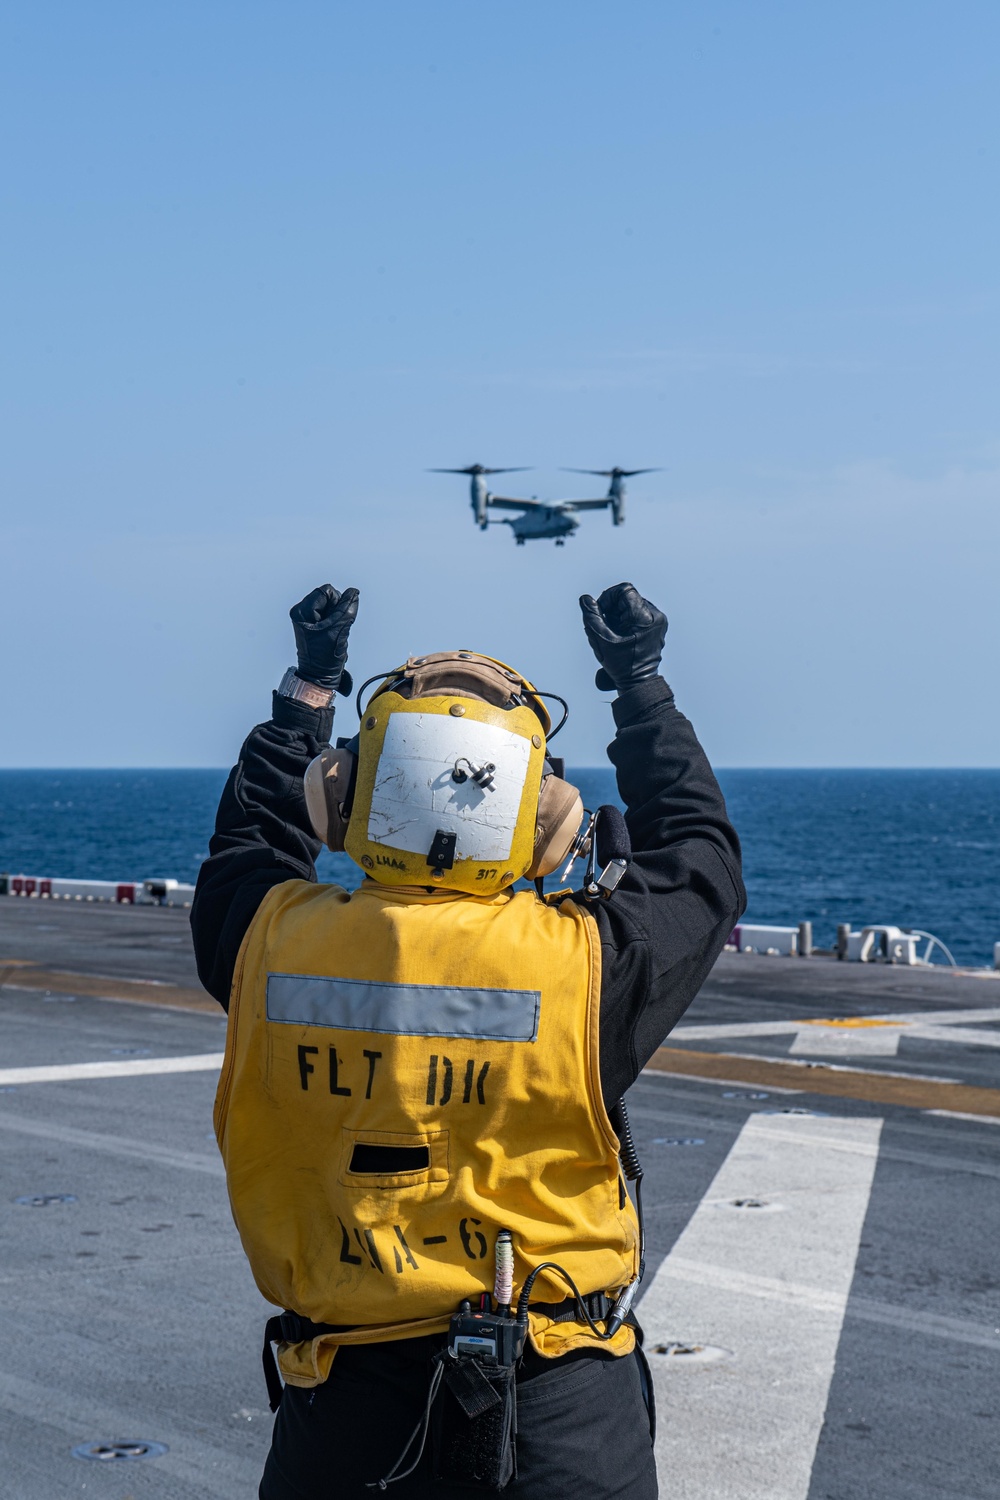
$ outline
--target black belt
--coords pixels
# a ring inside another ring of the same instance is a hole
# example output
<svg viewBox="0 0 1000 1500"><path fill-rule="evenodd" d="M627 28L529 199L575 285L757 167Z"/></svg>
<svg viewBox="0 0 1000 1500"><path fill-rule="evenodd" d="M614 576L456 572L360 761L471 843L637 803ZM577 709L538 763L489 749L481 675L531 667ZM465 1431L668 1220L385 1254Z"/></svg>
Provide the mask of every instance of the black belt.
<svg viewBox="0 0 1000 1500"><path fill-rule="evenodd" d="M596 1292L576 1298L570 1298L557 1303L530 1302L530 1311L552 1319L556 1323L570 1321L587 1321L581 1314L581 1308L595 1321L606 1318L612 1309L613 1301L603 1292Z"/></svg>
<svg viewBox="0 0 1000 1500"><path fill-rule="evenodd" d="M283 1387L272 1345L276 1343L297 1343L309 1341L322 1335L349 1332L355 1325L338 1325L316 1322L303 1315L287 1310L268 1319L265 1327L262 1361L271 1412L277 1411L282 1397ZM604 1292L596 1292L581 1297L567 1299L558 1303L531 1303L530 1311L549 1318L556 1323L570 1321L586 1321L581 1315L582 1307L594 1321L607 1318L614 1303Z"/></svg>
<svg viewBox="0 0 1000 1500"><path fill-rule="evenodd" d="M351 1325L337 1325L316 1322L302 1315L287 1310L268 1319L265 1326L262 1361L271 1412L278 1411L284 1389L272 1345L277 1342L284 1343L296 1343L308 1341L325 1334L349 1331Z"/></svg>

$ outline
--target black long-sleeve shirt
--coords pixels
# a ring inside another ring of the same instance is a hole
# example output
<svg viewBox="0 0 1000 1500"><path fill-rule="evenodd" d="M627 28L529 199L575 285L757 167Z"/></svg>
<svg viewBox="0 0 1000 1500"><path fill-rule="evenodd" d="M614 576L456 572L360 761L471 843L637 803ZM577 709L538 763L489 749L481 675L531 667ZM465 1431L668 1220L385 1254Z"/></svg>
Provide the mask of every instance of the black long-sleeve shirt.
<svg viewBox="0 0 1000 1500"><path fill-rule="evenodd" d="M603 1095L609 1106L622 1096L693 1000L745 905L738 837L729 822L722 793L689 721L676 709L671 691L660 677L627 691L612 704L618 732L610 748L634 853L623 880L609 900L586 901L597 923L601 937L600 1062ZM333 715L274 694L272 719L251 731L223 792L208 858L200 871L191 917L198 971L205 988L227 1009L238 950L261 901L272 887L292 878L316 880L315 861L321 846L312 833L301 783L306 766L329 740Z"/></svg>

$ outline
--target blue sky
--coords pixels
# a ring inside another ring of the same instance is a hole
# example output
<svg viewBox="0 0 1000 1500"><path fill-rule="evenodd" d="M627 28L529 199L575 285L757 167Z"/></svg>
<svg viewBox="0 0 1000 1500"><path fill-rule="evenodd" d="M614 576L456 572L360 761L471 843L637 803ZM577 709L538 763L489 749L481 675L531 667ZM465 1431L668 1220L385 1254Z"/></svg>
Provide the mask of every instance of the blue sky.
<svg viewBox="0 0 1000 1500"><path fill-rule="evenodd" d="M620 3L306 3L21 0L0 16L2 419L0 765L217 765L229 763L292 653L287 607L317 581L358 584L364 594L350 664L362 676L423 650L466 644L504 657L573 701L563 745L570 762L599 762L611 727L579 624L576 595L629 577L671 615L666 671L713 757L722 765L1000 765L1000 703L995 686L1000 538L998 155L1000 11L994 3ZM514 546L506 526L474 530L462 481L423 471L475 461L538 466L516 480L541 497L590 492L558 466L664 466L633 484L626 526L589 516L567 546Z"/></svg>

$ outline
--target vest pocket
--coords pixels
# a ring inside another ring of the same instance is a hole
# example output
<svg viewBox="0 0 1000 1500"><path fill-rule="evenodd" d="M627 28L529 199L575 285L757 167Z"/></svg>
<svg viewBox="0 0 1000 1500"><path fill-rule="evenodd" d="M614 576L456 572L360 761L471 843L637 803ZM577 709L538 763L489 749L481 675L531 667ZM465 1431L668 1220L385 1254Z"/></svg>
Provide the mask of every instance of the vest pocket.
<svg viewBox="0 0 1000 1500"><path fill-rule="evenodd" d="M407 1133L343 1128L342 1133L342 1149L338 1182L343 1186L363 1193L375 1190L396 1190L432 1184L446 1184L449 1179L449 1131Z"/></svg>
<svg viewBox="0 0 1000 1500"><path fill-rule="evenodd" d="M400 1146L368 1143L359 1141L354 1146L348 1170L351 1175L409 1173L428 1169L430 1165L430 1152L428 1146Z"/></svg>

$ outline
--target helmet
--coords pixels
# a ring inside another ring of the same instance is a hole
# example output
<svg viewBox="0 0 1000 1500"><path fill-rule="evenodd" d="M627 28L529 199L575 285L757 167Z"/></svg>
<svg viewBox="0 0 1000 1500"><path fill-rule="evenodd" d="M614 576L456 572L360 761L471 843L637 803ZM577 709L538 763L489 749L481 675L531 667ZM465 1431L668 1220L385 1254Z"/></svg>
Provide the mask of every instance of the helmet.
<svg viewBox="0 0 1000 1500"><path fill-rule="evenodd" d="M551 721L541 696L526 678L502 662L466 650L414 657L386 676L367 704L356 741L323 751L305 772L305 798L316 833L332 849L343 849L374 879L386 885L425 885L491 896L526 875L532 878L552 872L569 853L584 813L579 792L563 779L545 753Z"/></svg>

